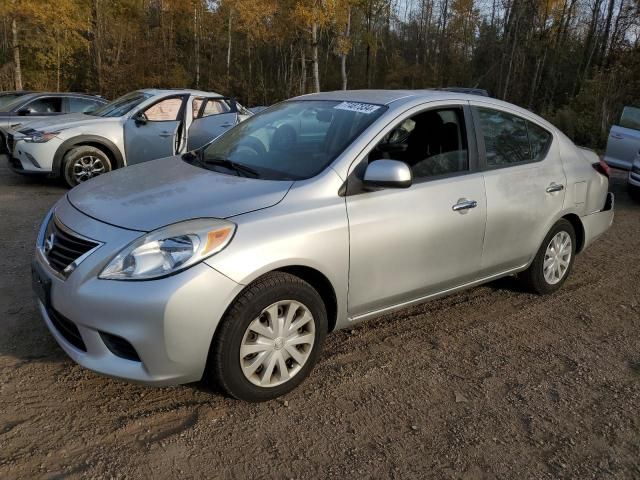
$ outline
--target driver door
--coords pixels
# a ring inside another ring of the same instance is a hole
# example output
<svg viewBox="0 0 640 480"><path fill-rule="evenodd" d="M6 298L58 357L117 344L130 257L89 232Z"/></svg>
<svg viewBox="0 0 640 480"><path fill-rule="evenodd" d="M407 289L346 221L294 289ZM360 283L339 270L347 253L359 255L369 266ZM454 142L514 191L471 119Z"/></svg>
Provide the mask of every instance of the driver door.
<svg viewBox="0 0 640 480"><path fill-rule="evenodd" d="M125 122L124 129L124 136L127 161L129 165L174 155L178 151L181 139L184 122L184 112L187 96L176 95L164 98L138 112Z"/></svg>
<svg viewBox="0 0 640 480"><path fill-rule="evenodd" d="M477 166L477 152L470 110L465 104L445 104L427 109L417 107L409 112L392 127L350 174L348 182L357 181L368 163L383 159L391 159L407 163L412 170L413 184L408 188L369 190L356 190L346 196L350 241L350 258L348 304L349 314L356 319L365 317L370 313L405 304L477 280L480 270L486 218L486 201L483 177Z"/></svg>

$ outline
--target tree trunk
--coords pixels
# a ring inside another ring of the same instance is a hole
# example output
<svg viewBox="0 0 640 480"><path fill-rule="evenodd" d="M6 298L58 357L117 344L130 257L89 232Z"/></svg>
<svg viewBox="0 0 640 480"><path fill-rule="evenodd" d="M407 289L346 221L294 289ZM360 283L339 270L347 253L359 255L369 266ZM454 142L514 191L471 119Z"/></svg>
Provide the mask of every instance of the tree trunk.
<svg viewBox="0 0 640 480"><path fill-rule="evenodd" d="M95 78L97 81L97 89L99 94L103 94L104 90L102 71L101 43L100 16L99 0L93 0L91 8L92 40L91 44L93 53Z"/></svg>
<svg viewBox="0 0 640 480"><path fill-rule="evenodd" d="M318 26L315 20L312 25L312 32L311 30L312 38L312 70L314 86L315 93L320 92L319 64L318 66Z"/></svg>
<svg viewBox="0 0 640 480"><path fill-rule="evenodd" d="M344 90L346 90L348 81L347 77L346 66L347 52L343 51L341 54L341 66L342 88ZM344 34L345 44L348 43L350 36L351 12L351 9L352 8L348 7L347 17L347 21Z"/></svg>
<svg viewBox="0 0 640 480"><path fill-rule="evenodd" d="M196 88L199 88L200 84L200 48L198 26L197 5L194 5L194 23L193 27L194 33L194 40L195 74L195 80Z"/></svg>
<svg viewBox="0 0 640 480"><path fill-rule="evenodd" d="M14 71L15 87L17 91L23 90L22 77L19 46L18 39L18 31L17 24L15 18L12 21L12 37L14 60Z"/></svg>
<svg viewBox="0 0 640 480"><path fill-rule="evenodd" d="M306 58L304 44L301 49L301 67L300 90L300 94L302 95L306 94Z"/></svg>
<svg viewBox="0 0 640 480"><path fill-rule="evenodd" d="M233 11L229 11L228 28L228 37L227 60L226 70L227 78L227 83L228 83L230 75L231 52L232 48L232 15Z"/></svg>

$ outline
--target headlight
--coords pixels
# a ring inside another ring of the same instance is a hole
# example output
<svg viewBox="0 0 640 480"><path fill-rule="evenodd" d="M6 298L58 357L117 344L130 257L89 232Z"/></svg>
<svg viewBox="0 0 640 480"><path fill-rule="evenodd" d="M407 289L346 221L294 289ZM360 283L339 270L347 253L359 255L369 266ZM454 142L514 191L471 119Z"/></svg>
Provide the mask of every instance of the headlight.
<svg viewBox="0 0 640 480"><path fill-rule="evenodd" d="M173 224L151 232L132 242L113 258L100 274L98 278L116 280L146 280L166 276L188 268L225 248L232 239L236 226L229 221L214 219L198 219Z"/></svg>
<svg viewBox="0 0 640 480"><path fill-rule="evenodd" d="M25 141L31 143L43 143L47 142L55 137L61 132L58 131L56 132L39 132L32 135L24 138Z"/></svg>

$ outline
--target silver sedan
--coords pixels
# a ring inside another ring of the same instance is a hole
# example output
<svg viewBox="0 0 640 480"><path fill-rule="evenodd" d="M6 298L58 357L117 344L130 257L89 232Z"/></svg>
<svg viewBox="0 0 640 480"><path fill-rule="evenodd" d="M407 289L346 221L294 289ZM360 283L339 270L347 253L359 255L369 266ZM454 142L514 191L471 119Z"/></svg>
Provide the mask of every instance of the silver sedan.
<svg viewBox="0 0 640 480"><path fill-rule="evenodd" d="M570 274L576 256L609 228L613 220L613 197L609 190L608 167L592 152L578 148L555 127L533 113L501 101L445 91L342 91L308 95L282 102L243 122L201 149L102 175L68 192L45 218L39 234L33 267L33 283L42 316L56 340L74 361L101 374L148 384L165 385L203 380L215 382L231 396L255 402L283 395L302 382L317 361L326 333L412 305L513 274L535 293L549 294L560 288Z"/></svg>

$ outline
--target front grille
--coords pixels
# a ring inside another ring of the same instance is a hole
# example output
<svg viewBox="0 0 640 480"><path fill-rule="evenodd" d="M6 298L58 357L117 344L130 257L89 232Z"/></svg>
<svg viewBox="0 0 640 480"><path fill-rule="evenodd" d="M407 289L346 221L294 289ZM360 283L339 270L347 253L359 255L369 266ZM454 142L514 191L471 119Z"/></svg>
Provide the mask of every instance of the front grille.
<svg viewBox="0 0 640 480"><path fill-rule="evenodd" d="M78 349L86 352L86 347L84 342L76 325L52 308L48 308L47 313L51 322L59 333L71 344Z"/></svg>
<svg viewBox="0 0 640 480"><path fill-rule="evenodd" d="M51 267L62 274L68 266L83 255L96 247L98 243L80 237L64 227L53 217L50 221L45 234L43 247L45 255Z"/></svg>
<svg viewBox="0 0 640 480"><path fill-rule="evenodd" d="M107 347L114 355L128 360L140 362L141 361L134 347L126 340L124 338L101 331L100 336Z"/></svg>

